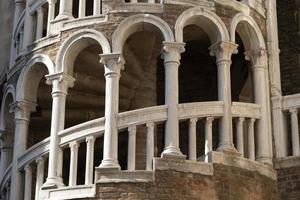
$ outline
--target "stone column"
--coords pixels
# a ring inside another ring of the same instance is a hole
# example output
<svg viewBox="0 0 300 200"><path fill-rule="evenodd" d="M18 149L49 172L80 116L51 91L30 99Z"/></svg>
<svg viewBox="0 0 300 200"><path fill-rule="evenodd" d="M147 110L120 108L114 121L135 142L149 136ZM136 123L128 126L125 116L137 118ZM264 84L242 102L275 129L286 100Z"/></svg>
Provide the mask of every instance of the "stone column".
<svg viewBox="0 0 300 200"><path fill-rule="evenodd" d="M197 161L197 142L196 131L198 118L191 118L189 121L189 160Z"/></svg>
<svg viewBox="0 0 300 200"><path fill-rule="evenodd" d="M146 163L146 169L147 171L151 171L153 167L154 148L154 130L155 126L154 122L150 122L146 124L147 130L147 146Z"/></svg>
<svg viewBox="0 0 300 200"><path fill-rule="evenodd" d="M300 156L299 138L299 134L298 115L298 110L295 108L291 109L289 111L291 115L292 138L292 142L293 156Z"/></svg>
<svg viewBox="0 0 300 200"><path fill-rule="evenodd" d="M35 111L36 106L37 105L30 102L23 100L21 101L17 101L11 105L11 111L13 111L15 115L15 124L14 147L13 152L12 173L11 182L10 199L15 200L20 200L23 198L22 191L23 186L22 183L22 175L18 168L18 160L21 155L23 155L27 147L27 141L28 129L30 117L30 113L34 111Z"/></svg>
<svg viewBox="0 0 300 200"><path fill-rule="evenodd" d="M208 155L211 151L212 153L213 148L212 143L212 127L214 119L213 117L208 117L206 118L205 129L205 162L208 162Z"/></svg>
<svg viewBox="0 0 300 200"><path fill-rule="evenodd" d="M72 10L73 5L73 1L71 0L60 0L59 10L59 14L56 18L56 20L64 20L73 19Z"/></svg>
<svg viewBox="0 0 300 200"><path fill-rule="evenodd" d="M57 157L59 154L59 143L58 132L64 130L65 114L65 108L67 92L69 87L73 87L74 82L74 78L62 72L56 74L48 75L46 76L47 80L47 84L52 84L52 115L51 122L50 145L49 152L48 173L47 182L43 185L42 189L58 188L64 186L61 177L58 176L58 161Z"/></svg>
<svg viewBox="0 0 300 200"><path fill-rule="evenodd" d="M32 44L35 38L34 37L35 30L34 29L34 23L32 14L30 12L29 1L26 1L25 15L24 30L24 35L23 39L22 50L26 50L28 46Z"/></svg>
<svg viewBox="0 0 300 200"><path fill-rule="evenodd" d="M216 56L216 62L218 70L218 97L219 101L223 101L224 105L224 116L220 119L219 138L219 142L218 151L227 152L236 152L236 151L233 145L232 128L232 115L231 84L230 70L231 64L231 57L233 53L237 53L237 49L238 45L228 42L220 42L213 45L209 48L211 56Z"/></svg>
<svg viewBox="0 0 300 200"><path fill-rule="evenodd" d="M186 158L181 152L179 148L179 127L178 108L179 94L178 96L179 91L178 86L178 69L180 64L181 54L184 50L185 43L163 42L163 55L165 70L165 103L168 107L167 114L167 119L165 133L165 148L162 154L162 157L169 157L169 156L173 157Z"/></svg>
<svg viewBox="0 0 300 200"><path fill-rule="evenodd" d="M37 18L36 33L36 40L41 39L43 36L44 19L44 11L43 7L40 7L37 11Z"/></svg>
<svg viewBox="0 0 300 200"><path fill-rule="evenodd" d="M32 198L32 167L30 165L26 165L24 170L25 172L25 183L24 196L24 200L31 200Z"/></svg>
<svg viewBox="0 0 300 200"><path fill-rule="evenodd" d="M95 138L94 136L90 136L86 138L86 147L87 145L86 154L86 166L85 181L85 185L89 185L93 183L93 176L94 158L94 150Z"/></svg>
<svg viewBox="0 0 300 200"><path fill-rule="evenodd" d="M137 130L136 126L133 126L128 128L128 153L127 166L127 170L129 171L133 171L135 170L136 162L136 134Z"/></svg>
<svg viewBox="0 0 300 200"><path fill-rule="evenodd" d="M244 120L246 120L242 117L239 117L236 121L236 125L237 135L236 133L237 148L238 152L242 154L243 157L244 154L244 135L243 131L244 127Z"/></svg>
<svg viewBox="0 0 300 200"><path fill-rule="evenodd" d="M86 16L86 0L79 0L79 13L78 14L79 18L82 18Z"/></svg>
<svg viewBox="0 0 300 200"><path fill-rule="evenodd" d="M69 186L75 186L77 183L77 178L78 160L78 149L80 145L79 142L75 141L74 141L69 144L70 150L70 163L69 180Z"/></svg>
<svg viewBox="0 0 300 200"><path fill-rule="evenodd" d="M249 118L248 127L248 157L249 159L254 161L255 159L255 139L254 126L255 120L256 119L252 118L250 120Z"/></svg>
<svg viewBox="0 0 300 200"><path fill-rule="evenodd" d="M101 13L101 4L100 0L94 0L93 15L100 15Z"/></svg>
<svg viewBox="0 0 300 200"><path fill-rule="evenodd" d="M37 166L36 180L35 195L35 200L39 200L39 193L42 186L43 185L44 177L45 163L45 159L41 157L36 160Z"/></svg>
<svg viewBox="0 0 300 200"><path fill-rule="evenodd" d="M0 131L0 132L1 150L1 156L0 161L1 159L0 166L0 181L6 170L12 161L12 156L13 150L12 146L13 142L13 133L8 133L7 131L1 130Z"/></svg>
<svg viewBox="0 0 300 200"><path fill-rule="evenodd" d="M104 168L115 169L120 170L120 166L118 162L118 138L117 119L117 115L119 111L119 82L121 70L124 68L124 62L121 54L101 54L101 61L105 66L106 91L105 96L105 124L104 143L103 158L102 162L98 168Z"/></svg>
<svg viewBox="0 0 300 200"><path fill-rule="evenodd" d="M269 129L268 104L268 97L269 93L265 91L266 86L267 60L266 54L266 50L262 49L253 51L249 51L245 53L246 59L251 61L253 77L254 93L254 98L256 104L260 105L261 109L261 118L256 122L257 126L257 149L256 160L263 163L272 164L272 154L270 150L270 145L271 130Z"/></svg>
<svg viewBox="0 0 300 200"><path fill-rule="evenodd" d="M55 0L48 0L48 14L47 29L47 36L50 35L51 23L54 20L55 16L55 6L57 1Z"/></svg>

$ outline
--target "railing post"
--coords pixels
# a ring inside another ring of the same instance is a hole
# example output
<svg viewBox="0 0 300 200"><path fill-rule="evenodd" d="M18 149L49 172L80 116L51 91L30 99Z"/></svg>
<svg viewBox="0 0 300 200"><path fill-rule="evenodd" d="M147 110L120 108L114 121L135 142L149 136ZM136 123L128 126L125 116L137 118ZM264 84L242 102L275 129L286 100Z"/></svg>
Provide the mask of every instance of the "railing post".
<svg viewBox="0 0 300 200"><path fill-rule="evenodd" d="M57 169L57 177L59 177L59 180L60 178L62 182L61 176L62 178L63 168L63 148L59 148L58 152L58 156L57 161L58 159L57 163L58 161L57 166L58 164Z"/></svg>
<svg viewBox="0 0 300 200"><path fill-rule="evenodd" d="M35 193L35 200L39 200L40 199L39 197L39 193L41 188L43 184L44 178L45 163L45 159L41 157L36 160L37 166L36 182Z"/></svg>
<svg viewBox="0 0 300 200"><path fill-rule="evenodd" d="M26 1L25 15L24 30L24 35L22 47L22 50L26 50L28 46L32 44L34 40L33 35L34 37L33 33L35 32L34 30L34 26L33 17L30 12L29 1Z"/></svg>
<svg viewBox="0 0 300 200"><path fill-rule="evenodd" d="M236 124L237 136L236 134L237 148L238 152L242 154L243 157L244 155L244 137L243 133L244 125L244 120L246 120L242 117L238 117L240 118L236 119Z"/></svg>
<svg viewBox="0 0 300 200"><path fill-rule="evenodd" d="M55 6L57 1L55 0L48 0L48 14L47 29L47 35L48 37L51 33L51 23L55 18Z"/></svg>
<svg viewBox="0 0 300 200"><path fill-rule="evenodd" d="M189 160L191 160L196 161L197 159L197 148L196 131L196 127L198 119L196 118L191 118L189 121Z"/></svg>
<svg viewBox="0 0 300 200"><path fill-rule="evenodd" d="M86 0L79 0L79 13L78 14L79 18L82 18L86 16Z"/></svg>
<svg viewBox="0 0 300 200"><path fill-rule="evenodd" d="M298 114L298 110L295 108L291 109L289 111L291 115L291 122L292 138L292 142L293 156L300 156L299 139L299 135Z"/></svg>
<svg viewBox="0 0 300 200"><path fill-rule="evenodd" d="M93 15L95 16L96 15L100 15L101 13L101 1L99 0L94 0Z"/></svg>
<svg viewBox="0 0 300 200"><path fill-rule="evenodd" d="M120 169L120 166L118 162L118 138L117 119L117 115L119 111L119 82L121 74L121 71L124 67L124 61L121 54L101 54L101 61L105 66L106 91L105 100L105 125L104 142L103 159L101 164L100 164L99 168L105 168Z"/></svg>
<svg viewBox="0 0 300 200"><path fill-rule="evenodd" d="M43 7L40 7L37 11L37 18L36 33L36 40L41 39L43 37L43 33L44 19L44 11Z"/></svg>
<svg viewBox="0 0 300 200"><path fill-rule="evenodd" d="M146 164L146 170L148 171L152 171L153 167L154 148L154 130L155 124L152 122L150 122L146 124L147 130L147 147Z"/></svg>
<svg viewBox="0 0 300 200"><path fill-rule="evenodd" d="M24 200L31 200L32 198L32 168L29 164L27 165L26 165L24 169L25 173L25 181L24 196Z"/></svg>
<svg viewBox="0 0 300 200"><path fill-rule="evenodd" d="M231 61L231 57L233 53L237 53L237 49L238 45L228 42L223 41L215 44L210 47L210 56L216 56L216 62L218 70L218 97L219 101L223 101L224 105L224 116L220 119L219 138L219 142L218 151L227 152L237 152L233 145L232 128L232 112L231 105L232 107L231 92L231 80L230 73Z"/></svg>
<svg viewBox="0 0 300 200"><path fill-rule="evenodd" d="M136 127L134 126L128 128L128 152L127 169L129 171L133 171L135 170L136 156Z"/></svg>
<svg viewBox="0 0 300 200"><path fill-rule="evenodd" d="M185 43L167 42L163 42L163 54L165 70L165 103L168 107L167 114L167 118L165 134L165 148L162 154L162 157L167 157L171 156L172 157L185 158L185 157L180 150L179 145L179 128L178 105L178 91L179 93L178 84L178 69L180 64L181 54L184 50Z"/></svg>
<svg viewBox="0 0 300 200"><path fill-rule="evenodd" d="M86 138L87 147L86 152L86 166L85 181L85 185L89 185L93 183L93 176L94 158L94 149L95 137L93 136L91 136Z"/></svg>
<svg viewBox="0 0 300 200"><path fill-rule="evenodd" d="M210 151L211 153L213 149L212 146L212 127L214 119L213 117L208 117L206 118L205 129L205 162L208 162L208 154Z"/></svg>
<svg viewBox="0 0 300 200"><path fill-rule="evenodd" d="M77 182L77 177L78 159L78 153L79 143L76 141L69 143L70 151L70 164L69 181L69 186L75 186Z"/></svg>
<svg viewBox="0 0 300 200"><path fill-rule="evenodd" d="M253 118L249 119L248 126L248 156L250 160L255 160L255 139L254 126L255 120L256 119Z"/></svg>
<svg viewBox="0 0 300 200"><path fill-rule="evenodd" d="M46 76L48 84L52 84L52 113L51 124L50 143L49 154L48 171L48 175L46 183L41 187L44 189L56 188L64 186L63 182L61 177L59 177L58 170L58 162L57 155L59 155L59 143L58 132L64 129L65 115L65 109L66 99L68 88L73 86L74 82L74 78L64 73L59 73Z"/></svg>

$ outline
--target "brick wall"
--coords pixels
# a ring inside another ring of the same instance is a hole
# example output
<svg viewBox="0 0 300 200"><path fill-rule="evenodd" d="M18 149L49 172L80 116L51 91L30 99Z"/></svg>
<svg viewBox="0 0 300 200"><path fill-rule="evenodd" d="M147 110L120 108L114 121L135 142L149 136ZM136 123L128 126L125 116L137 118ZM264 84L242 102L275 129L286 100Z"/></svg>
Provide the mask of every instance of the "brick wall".
<svg viewBox="0 0 300 200"><path fill-rule="evenodd" d="M277 175L278 173L278 189L281 199L286 200L295 200L300 198L300 168L299 166L297 167L292 167L283 169L279 169Z"/></svg>

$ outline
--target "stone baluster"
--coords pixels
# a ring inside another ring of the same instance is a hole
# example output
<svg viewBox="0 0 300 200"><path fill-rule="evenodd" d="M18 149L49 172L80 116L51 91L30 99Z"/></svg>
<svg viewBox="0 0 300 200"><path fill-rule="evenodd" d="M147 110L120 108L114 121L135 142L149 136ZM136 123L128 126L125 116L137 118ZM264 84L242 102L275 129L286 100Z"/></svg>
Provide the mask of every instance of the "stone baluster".
<svg viewBox="0 0 300 200"><path fill-rule="evenodd" d="M36 40L41 39L43 36L44 19L44 9L45 8L41 7L37 10L37 18L36 33Z"/></svg>
<svg viewBox="0 0 300 200"><path fill-rule="evenodd" d="M25 180L24 187L25 185L24 192L24 200L31 200L32 198L32 168L29 164L27 165L26 165L24 169L25 173Z"/></svg>
<svg viewBox="0 0 300 200"><path fill-rule="evenodd" d="M99 0L94 0L93 15L100 15L101 13L101 1Z"/></svg>
<svg viewBox="0 0 300 200"><path fill-rule="evenodd" d="M269 91L266 91L267 85L268 84L266 78L268 76L267 71L267 57L265 49L257 49L259 50L245 52L246 60L251 61L254 87L254 98L256 104L260 105L261 109L261 118L257 122L257 149L256 160L260 162L272 165L272 160L271 141L270 139L272 136L269 124L269 112L268 107Z"/></svg>
<svg viewBox="0 0 300 200"><path fill-rule="evenodd" d="M15 200L19 200L23 199L22 196L22 175L19 169L18 163L18 159L19 159L21 155L23 155L26 149L27 145L28 128L30 119L30 113L35 111L37 105L24 100L20 100L15 102L11 105L11 109L15 114L15 133L14 138L13 157L12 168L11 187L10 198Z"/></svg>
<svg viewBox="0 0 300 200"><path fill-rule="evenodd" d="M134 126L128 128L128 152L127 169L129 171L133 171L135 170L136 158L136 127Z"/></svg>
<svg viewBox="0 0 300 200"><path fill-rule="evenodd" d="M197 142L196 137L197 139L196 134L196 127L198 119L196 118L191 118L189 121L189 160L191 160L196 161L197 159Z"/></svg>
<svg viewBox="0 0 300 200"><path fill-rule="evenodd" d="M121 74L120 75L121 71L124 67L124 62L122 56L119 54L101 54L101 61L105 66L106 91L105 100L105 124L104 143L103 158L102 162L99 167L100 169L103 168L120 169L120 166L118 162L118 137L117 120L117 116L119 109L119 82Z"/></svg>
<svg viewBox="0 0 300 200"><path fill-rule="evenodd" d="M178 105L178 100L179 102L178 95L179 91L178 86L178 69L180 64L181 54L184 50L185 43L167 42L163 42L163 54L165 70L165 103L168 107L167 116L166 128L165 133L165 148L162 154L162 157L170 157L186 158L181 152L179 146L179 128Z"/></svg>
<svg viewBox="0 0 300 200"><path fill-rule="evenodd" d="M76 186L77 182L77 177L78 159L78 153L79 143L76 141L69 143L70 151L70 164L69 181L69 186Z"/></svg>
<svg viewBox="0 0 300 200"><path fill-rule="evenodd" d="M51 23L55 18L55 7L57 0L48 0L48 14L47 29L47 36L50 35L51 31Z"/></svg>
<svg viewBox="0 0 300 200"><path fill-rule="evenodd" d="M79 18L82 18L86 16L86 0L79 0L79 13L78 14Z"/></svg>
<svg viewBox="0 0 300 200"><path fill-rule="evenodd" d="M59 10L59 14L56 18L56 20L64 20L73 19L72 10L73 12L73 0L60 0Z"/></svg>
<svg viewBox="0 0 300 200"><path fill-rule="evenodd" d="M41 188L43 184L44 179L45 163L45 159L41 157L36 160L37 166L36 182L35 191L35 200L39 200L40 199L39 194L41 193L39 193Z"/></svg>
<svg viewBox="0 0 300 200"><path fill-rule="evenodd" d="M291 115L291 122L292 138L292 142L293 156L300 156L299 139L299 135L298 114L298 110L295 108L291 109L289 111Z"/></svg>
<svg viewBox="0 0 300 200"><path fill-rule="evenodd" d="M231 94L231 80L230 73L231 61L231 57L233 53L237 53L237 49L238 45L228 42L220 42L213 45L209 48L211 56L216 56L216 62L218 70L218 97L219 101L223 101L224 105L224 116L220 119L219 138L219 142L218 151L227 152L236 152L236 151L233 145L232 128L232 112L231 105L232 107Z"/></svg>
<svg viewBox="0 0 300 200"><path fill-rule="evenodd" d="M249 119L248 126L248 158L251 160L255 160L255 139L254 126L255 120L256 119L253 118Z"/></svg>
<svg viewBox="0 0 300 200"><path fill-rule="evenodd" d="M154 130L155 124L152 122L150 122L146 124L147 130L147 147L146 164L146 169L147 171L151 171L153 168L153 163L154 151Z"/></svg>
<svg viewBox="0 0 300 200"><path fill-rule="evenodd" d="M244 120L246 120L242 117L239 117L236 121L236 126L237 136L236 134L237 148L238 152L242 154L243 157L244 153L244 136L243 138Z"/></svg>
<svg viewBox="0 0 300 200"><path fill-rule="evenodd" d="M206 118L205 129L205 162L208 162L208 153L212 152L213 148L212 147L212 127L214 119L213 117L208 117Z"/></svg>
<svg viewBox="0 0 300 200"><path fill-rule="evenodd" d="M95 137L93 136L89 136L91 137L87 137L86 140L87 147L86 148L86 164L85 181L85 185L89 185L93 183L93 177L94 159L94 151Z"/></svg>
<svg viewBox="0 0 300 200"><path fill-rule="evenodd" d="M43 185L43 189L56 188L64 186L62 179L59 175L58 171L59 167L58 165L59 159L57 159L57 155L59 155L59 141L58 132L64 130L65 116L65 111L66 99L68 88L73 86L74 82L74 78L62 72L63 73L59 73L46 76L47 80L47 84L52 84L52 115L51 122L50 145L49 152L48 173L47 182Z"/></svg>
<svg viewBox="0 0 300 200"><path fill-rule="evenodd" d="M58 161L57 166L58 164L57 169L57 175L58 179L60 179L59 183L60 182L64 181L62 180L63 164L63 150L64 150L63 148L59 148L58 152L58 156L57 161L58 159L57 163Z"/></svg>

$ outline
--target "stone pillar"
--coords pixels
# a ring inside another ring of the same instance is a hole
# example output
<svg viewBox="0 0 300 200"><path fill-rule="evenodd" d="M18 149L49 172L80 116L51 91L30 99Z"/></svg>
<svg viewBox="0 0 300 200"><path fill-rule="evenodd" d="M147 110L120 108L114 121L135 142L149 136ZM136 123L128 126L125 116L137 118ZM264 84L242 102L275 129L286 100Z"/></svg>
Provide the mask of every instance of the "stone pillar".
<svg viewBox="0 0 300 200"><path fill-rule="evenodd" d="M103 159L101 164L100 164L99 168L104 168L115 169L120 170L120 166L118 162L118 138L117 119L117 115L119 111L119 82L121 70L124 68L124 62L121 54L101 54L101 61L105 66L106 89L105 98L105 125L104 142Z"/></svg>
<svg viewBox="0 0 300 200"><path fill-rule="evenodd" d="M79 0L79 10L78 17L81 18L85 17L86 15L86 0Z"/></svg>
<svg viewBox="0 0 300 200"><path fill-rule="evenodd" d="M23 186L22 183L22 175L18 168L18 160L21 155L23 155L27 147L27 141L28 129L30 117L30 113L34 111L35 111L36 106L37 105L30 102L24 100L20 101L17 101L11 105L11 109L15 114L15 124L14 147L13 152L12 173L11 182L10 199L15 200L19 200L23 199L22 190Z"/></svg>
<svg viewBox="0 0 300 200"><path fill-rule="evenodd" d="M249 51L245 53L246 59L251 61L253 77L254 91L254 95L255 103L261 107L261 118L256 122L257 126L257 151L256 160L263 163L272 164L272 153L270 150L270 145L271 130L269 129L268 104L268 97L269 93L265 91L266 85L267 61L266 52L264 49L260 49L256 51Z"/></svg>
<svg viewBox="0 0 300 200"><path fill-rule="evenodd" d="M39 200L39 193L42 186L43 185L44 177L45 163L45 159L41 157L36 160L37 166L36 180L35 195L35 200Z"/></svg>
<svg viewBox="0 0 300 200"><path fill-rule="evenodd" d="M48 173L47 182L43 185L42 189L58 188L64 186L61 177L58 176L58 162L57 155L59 155L59 143L58 132L64 130L65 114L65 108L67 92L69 87L73 87L74 82L74 78L62 72L61 73L53 74L46 76L47 80L47 84L52 84L52 115L51 122L50 145L49 152Z"/></svg>
<svg viewBox="0 0 300 200"><path fill-rule="evenodd" d="M101 4L100 0L94 0L93 15L100 15L101 13Z"/></svg>
<svg viewBox="0 0 300 200"><path fill-rule="evenodd" d="M189 121L189 160L191 160L196 161L197 159L197 144L196 129L198 118L191 118Z"/></svg>
<svg viewBox="0 0 300 200"><path fill-rule="evenodd" d="M32 168L29 164L27 165L26 165L24 170L25 172L25 183L24 196L24 200L31 200L32 198Z"/></svg>
<svg viewBox="0 0 300 200"><path fill-rule="evenodd" d="M34 37L35 30L34 29L34 23L32 14L30 12L29 1L26 1L25 15L24 30L24 35L22 47L22 50L26 50L28 46L32 44L35 38Z"/></svg>
<svg viewBox="0 0 300 200"><path fill-rule="evenodd" d="M0 161L1 159L0 166L0 181L6 170L12 161L12 156L13 150L12 146L13 142L13 133L8 133L7 131L1 130L0 129L0 133L1 149L0 147L1 152L1 156Z"/></svg>
<svg viewBox="0 0 300 200"><path fill-rule="evenodd" d="M128 128L128 152L127 169L129 171L133 171L135 170L136 160L136 132L137 130L135 126Z"/></svg>
<svg viewBox="0 0 300 200"><path fill-rule="evenodd" d="M71 0L60 0L59 10L59 14L56 18L56 20L64 20L73 19L72 11L73 7L73 1Z"/></svg>
<svg viewBox="0 0 300 200"><path fill-rule="evenodd" d="M36 34L36 40L41 39L43 36L44 19L44 11L43 7L40 7L37 11L37 19Z"/></svg>
<svg viewBox="0 0 300 200"><path fill-rule="evenodd" d="M298 110L295 108L291 109L289 111L291 115L291 119L292 141L293 156L300 156L299 138L299 134L298 115Z"/></svg>
<svg viewBox="0 0 300 200"><path fill-rule="evenodd" d="M54 20L55 16L55 6L57 1L55 0L48 0L48 14L47 29L47 36L50 35L51 23Z"/></svg>
<svg viewBox="0 0 300 200"><path fill-rule="evenodd" d="M255 119L251 118L250 120L249 118L248 129L248 157L249 159L254 161L255 159L255 138L254 127Z"/></svg>
<svg viewBox="0 0 300 200"><path fill-rule="evenodd" d="M154 148L154 132L155 124L152 122L150 122L146 124L147 130L147 146L146 163L146 169L147 171L151 171L153 167Z"/></svg>
<svg viewBox="0 0 300 200"><path fill-rule="evenodd" d="M208 154L213 151L212 142L212 127L214 119L213 117L208 117L206 118L205 129L205 162L208 162Z"/></svg>
<svg viewBox="0 0 300 200"><path fill-rule="evenodd" d="M218 97L219 101L223 101L224 105L224 116L220 120L219 136L219 140L218 151L227 152L236 152L236 151L233 145L232 128L232 115L231 84L230 70L231 64L231 57L233 53L237 53L237 49L238 45L228 42L220 42L213 45L209 48L211 56L216 56L216 62L218 70Z"/></svg>
<svg viewBox="0 0 300 200"><path fill-rule="evenodd" d="M178 69L180 64L181 54L184 50L185 43L163 42L163 55L165 70L165 103L168 107L167 112L167 119L165 133L165 148L162 154L162 157L169 157L169 156L173 157L186 158L181 152L179 148L179 129L178 106L179 97L178 80Z"/></svg>
<svg viewBox="0 0 300 200"><path fill-rule="evenodd" d="M77 178L78 160L78 149L80 144L76 141L74 141L69 144L70 150L70 162L69 179L69 186L76 186L77 182Z"/></svg>
<svg viewBox="0 0 300 200"><path fill-rule="evenodd" d="M244 120L246 120L242 117L239 117L236 121L236 129L237 135L236 133L237 148L238 152L242 154L243 157L244 154L244 131L243 133L244 127Z"/></svg>
<svg viewBox="0 0 300 200"><path fill-rule="evenodd" d="M85 185L89 185L93 183L93 177L94 159L94 148L95 138L94 136L90 136L86 138L86 144L87 148L86 153L86 166L85 181Z"/></svg>

